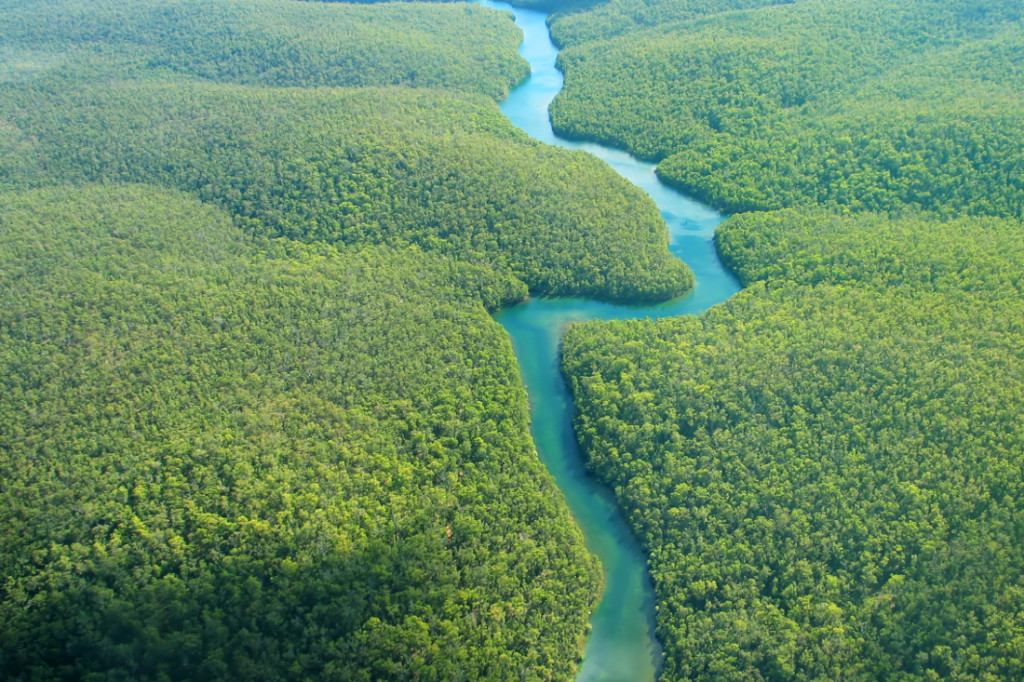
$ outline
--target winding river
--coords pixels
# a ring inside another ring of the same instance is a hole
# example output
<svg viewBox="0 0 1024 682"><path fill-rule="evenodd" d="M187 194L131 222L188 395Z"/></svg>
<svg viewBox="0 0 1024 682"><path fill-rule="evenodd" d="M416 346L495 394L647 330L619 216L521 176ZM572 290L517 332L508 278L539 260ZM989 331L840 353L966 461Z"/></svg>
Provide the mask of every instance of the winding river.
<svg viewBox="0 0 1024 682"><path fill-rule="evenodd" d="M559 345L566 324L575 321L659 317L699 313L731 296L739 287L734 277L722 268L712 243L713 232L723 216L657 181L653 164L635 160L628 153L590 143L580 143L557 138L550 126L548 106L563 84L562 74L554 67L558 50L551 42L544 13L516 8L503 2L483 0L482 5L512 12L525 37L519 51L530 63L533 75L515 88L500 106L511 122L539 141L567 148L585 150L606 161L620 174L647 192L658 206L670 229L670 251L685 261L695 273L697 285L687 296L654 306L633 307L573 298L539 298L503 311L495 317L510 334L530 399L533 436L541 458L556 480L584 534L587 548L599 557L605 574L605 591L591 618L591 628L578 681L639 682L656 678L662 653L654 635L654 597L645 557L624 520L611 492L586 474L572 425L574 407L560 372Z"/></svg>

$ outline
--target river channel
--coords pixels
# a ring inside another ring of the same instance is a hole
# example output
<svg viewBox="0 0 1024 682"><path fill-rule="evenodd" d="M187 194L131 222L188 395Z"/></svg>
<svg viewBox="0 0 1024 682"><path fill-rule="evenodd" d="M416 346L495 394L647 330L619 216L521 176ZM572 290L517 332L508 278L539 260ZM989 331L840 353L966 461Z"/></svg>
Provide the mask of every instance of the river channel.
<svg viewBox="0 0 1024 682"><path fill-rule="evenodd" d="M636 160L627 153L595 144L565 140L553 134L547 107L563 86L562 74L555 67L558 50L550 40L545 13L512 7L507 3L483 0L482 5L511 12L525 37L519 52L530 63L532 75L514 89L500 107L512 123L539 141L567 148L584 150L604 160L629 181L643 189L655 202L670 229L670 251L689 265L696 277L696 287L684 297L653 306L625 306L575 298L537 298L500 312L496 318L510 334L530 400L533 438L542 461L553 475L581 529L588 549L600 559L605 575L605 590L591 617L591 629L577 681L642 682L656 678L662 653L654 635L654 597L645 557L627 525L610 491L587 475L573 429L574 406L560 371L559 346L566 325L575 321L662 317L699 313L739 291L738 281L722 267L712 243L714 230L724 216L660 183L651 164Z"/></svg>

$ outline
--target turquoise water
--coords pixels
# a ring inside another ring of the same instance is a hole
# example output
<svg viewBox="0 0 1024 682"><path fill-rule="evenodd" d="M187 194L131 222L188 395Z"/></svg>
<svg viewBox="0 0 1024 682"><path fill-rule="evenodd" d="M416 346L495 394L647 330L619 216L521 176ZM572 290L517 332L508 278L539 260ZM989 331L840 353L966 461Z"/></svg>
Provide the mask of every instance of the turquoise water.
<svg viewBox="0 0 1024 682"><path fill-rule="evenodd" d="M670 251L689 265L697 278L696 288L686 296L655 306L626 306L572 298L539 298L503 311L495 317L510 334L530 398L533 436L541 459L553 475L582 530L589 550L599 557L605 573L605 591L591 618L591 628L578 681L639 682L656 678L662 654L653 633L654 598L645 558L608 489L586 475L572 425L574 408L559 369L559 345L566 324L575 321L660 317L698 313L738 292L738 281L722 268L712 243L713 232L723 216L657 181L653 164L635 160L628 153L589 143L572 142L555 137L546 109L564 82L555 65L558 49L551 43L544 13L516 8L504 3L485 0L482 5L512 12L525 37L519 52L529 61L533 75L513 90L500 107L514 124L541 142L568 148L585 150L600 158L652 197L666 221L671 236Z"/></svg>

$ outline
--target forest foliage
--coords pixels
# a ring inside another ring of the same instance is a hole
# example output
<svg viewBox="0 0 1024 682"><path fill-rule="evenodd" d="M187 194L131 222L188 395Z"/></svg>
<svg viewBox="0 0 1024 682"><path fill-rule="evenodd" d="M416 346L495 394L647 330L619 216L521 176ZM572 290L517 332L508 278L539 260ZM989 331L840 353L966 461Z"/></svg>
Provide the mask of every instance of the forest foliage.
<svg viewBox="0 0 1024 682"><path fill-rule="evenodd" d="M667 654L663 679L1017 679L1024 676L1024 535L1020 501L1024 490L1024 227L1021 5L1015 2L812 0L789 3L613 1L592 9L561 14L551 21L568 84L551 109L556 128L567 134L613 143L659 161L658 175L722 209L736 211L715 234L718 253L746 290L697 318L575 325L567 331L562 365L578 404L577 431L591 470L610 484L647 552L657 597L657 631Z"/></svg>
<svg viewBox="0 0 1024 682"><path fill-rule="evenodd" d="M507 338L486 313L535 292L634 300L667 299L691 286L690 271L667 256L664 226L652 203L592 158L530 142L494 106L526 72L509 16L467 4L326 4L269 0L0 1L0 526L0 676L11 679L569 679L601 576L528 438L526 399ZM661 176L725 210L797 208L731 217L717 239L720 253L749 289L701 318L574 326L566 337L564 367L579 404L578 431L593 471L611 484L651 558L668 679L1024 678L1024 527L1022 233L1024 186L1021 5L1008 0L613 1L582 11L562 2L552 23L568 85L551 110L558 131L620 145L661 162Z"/></svg>
<svg viewBox="0 0 1024 682"><path fill-rule="evenodd" d="M75 80L122 74L145 76L161 72L214 81L267 86L370 86L397 85L457 89L502 99L514 84L529 74L529 65L515 52L522 35L507 16L470 4L385 3L373 5L267 0L141 0L126 3L113 0L61 0L46 3L3 0L0 4L0 80L22 79L53 71Z"/></svg>
<svg viewBox="0 0 1024 682"><path fill-rule="evenodd" d="M731 11L790 3L794 0L648 0L642 3L631 0L609 0L586 8L565 8L552 18L551 25L552 40L562 48L610 38L633 31L656 26L664 29L686 21Z"/></svg>
<svg viewBox="0 0 1024 682"><path fill-rule="evenodd" d="M1024 319L1021 224L1011 220L909 214L840 216L823 211L789 211L731 217L721 229L719 248L747 285L745 291L700 317L642 322L589 323L569 328L563 364L579 406L577 428L592 470L610 483L647 550L658 597L658 631L667 653L664 679L1017 679L1024 673L1024 528L1019 505L1024 490Z"/></svg>
<svg viewBox="0 0 1024 682"><path fill-rule="evenodd" d="M524 285L509 276L416 249L360 248L244 240L224 211L152 186L107 186L0 194L0 416L0 466L5 492L0 503L0 565L4 580L0 610L0 673L6 679L81 679L100 672L109 679L510 679L568 677L600 578L528 437L526 400L508 339L483 308L520 299Z"/></svg>
<svg viewBox="0 0 1024 682"><path fill-rule="evenodd" d="M583 293L614 299L665 298L685 290L692 276L667 256L665 226L651 202L592 158L532 143L502 118L495 104L527 71L515 48L521 35L507 15L471 5L386 4L369 6L252 0L111 2L70 0L51 3L0 1L0 528L0 677L13 680L320 679L570 679L602 577L529 438L526 397L507 336L487 313L534 293Z"/></svg>
<svg viewBox="0 0 1024 682"><path fill-rule="evenodd" d="M540 294L585 294L611 299L657 300L682 293L693 280L685 265L668 254L666 228L652 200L590 155L545 146L516 131L489 99L465 94L410 88L280 89L188 82L124 82L67 88L58 79L0 88L0 117L10 125L10 153L0 156L0 183L12 187L62 182L143 182L181 189L230 210L241 227L255 234L324 242L410 244L507 269Z"/></svg>
<svg viewBox="0 0 1024 682"><path fill-rule="evenodd" d="M986 298L1021 296L1024 292L1024 238L1019 221L979 217L944 218L910 211L895 215L864 213L841 216L826 211L791 210L745 214L730 217L716 233L716 246L725 264L747 285L761 280L789 281L812 285L821 283L848 286L946 291L959 290Z"/></svg>
<svg viewBox="0 0 1024 682"><path fill-rule="evenodd" d="M761 3L642 2L619 0L592 10L558 15L552 22L553 36L568 47L559 55L567 85L552 105L552 120L559 133L618 145L659 162L660 177L721 209L734 212L826 203L847 210L896 210L906 205L951 214L959 211L1006 217L1024 216L1024 105L1022 7L1015 0L959 0L939 3L928 0L820 0L755 7Z"/></svg>

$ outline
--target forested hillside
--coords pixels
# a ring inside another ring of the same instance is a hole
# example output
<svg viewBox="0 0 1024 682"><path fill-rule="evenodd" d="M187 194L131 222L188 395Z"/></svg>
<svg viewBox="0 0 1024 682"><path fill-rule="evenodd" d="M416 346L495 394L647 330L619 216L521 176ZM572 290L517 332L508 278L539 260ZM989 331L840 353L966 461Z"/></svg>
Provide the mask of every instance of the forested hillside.
<svg viewBox="0 0 1024 682"><path fill-rule="evenodd" d="M647 0L643 3L632 0L610 0L584 8L555 8L561 10L551 21L552 39L561 47L573 46L591 41L604 40L639 29L657 26L664 29L684 21L731 11L773 5L788 4L794 0Z"/></svg>
<svg viewBox="0 0 1024 682"><path fill-rule="evenodd" d="M566 334L564 364L579 405L578 431L592 470L611 484L649 553L658 601L658 631L667 652L665 679L1019 679L1024 673L1024 526L1020 504L1024 491L1024 319L1021 223L1001 219L864 216L844 218L821 212L734 216L721 231L720 248L750 287L700 318L579 325Z"/></svg>
<svg viewBox="0 0 1024 682"><path fill-rule="evenodd" d="M553 122L564 134L610 142L659 161L659 176L727 211L780 210L734 215L716 233L717 251L747 289L699 317L642 322L587 323L568 329L562 366L578 403L577 432L592 471L610 484L648 553L657 596L657 630L667 653L663 679L1018 679L1024 676L1024 426L1024 224L1024 119L1021 99L1024 49L1020 3L835 0L765 3L612 0L595 8L557 15L552 22L568 84L552 108Z"/></svg>
<svg viewBox="0 0 1024 682"><path fill-rule="evenodd" d="M0 563L5 580L0 608L0 674L6 679L81 679L92 672L123 679L344 679L565 677L571 669L598 578L576 530L528 440L526 403L509 343L484 309L521 298L522 284L483 268L406 249L338 251L331 247L243 241L226 213L151 186L45 190L0 196L0 416L0 465L5 491L0 508Z"/></svg>
<svg viewBox="0 0 1024 682"><path fill-rule="evenodd" d="M94 181L147 182L177 188L228 209L245 229L257 234L326 242L409 244L506 268L541 293L581 293L617 299L663 299L683 292L692 280L684 265L668 254L666 228L651 200L592 157L540 145L515 130L488 99L433 90L387 89L272 89L183 82L118 82L73 88L46 79L0 90L0 116L7 121L15 150L0 159L0 185L49 184L56 178L72 182Z"/></svg>
<svg viewBox="0 0 1024 682"><path fill-rule="evenodd" d="M1013 298L1024 293L1024 235L1020 221L973 217L939 219L933 215L908 212L898 217L868 213L840 216L825 211L787 210L774 212L734 215L715 233L719 255L745 285L762 280L785 280L807 284L828 283L843 286L870 286L884 289L960 291L984 298Z"/></svg>
<svg viewBox="0 0 1024 682"><path fill-rule="evenodd" d="M521 36L509 17L468 4L383 3L372 6L274 0L137 0L129 3L112 0L60 0L46 2L0 1L0 77L16 78L52 70L78 79L113 73L150 74L157 70L224 82L278 86L343 86L398 85L451 88L502 97L514 83L529 74L527 65L515 51Z"/></svg>
<svg viewBox="0 0 1024 682"><path fill-rule="evenodd" d="M13 680L130 679L360 680L571 679L601 574L529 439L527 401L507 337L487 313L533 294L578 294L620 301L661 301L692 286L690 270L667 255L664 223L650 200L588 155L540 146L513 129L495 105L527 72L509 16L465 3L324 3L283 0L0 0L0 606L0 677ZM603 4L529 0L561 11L551 22L568 85L551 110L560 133L612 143L658 161L661 177L726 211L752 211L726 221L715 244L748 289L699 318L574 325L565 340L563 369L579 404L577 430L592 472L611 484L650 558L667 679L1024 679L1024 168L1024 25L1015 0L613 0Z"/></svg>
<svg viewBox="0 0 1024 682"><path fill-rule="evenodd" d="M568 47L559 55L567 85L552 107L553 124L561 133L621 145L644 157L662 160L658 173L668 181L722 209L732 212L829 203L847 209L890 210L906 205L947 213L962 211L999 216L1024 215L1024 109L1022 105L1024 37L1020 3L1010 0L959 0L938 3L927 0L812 0L744 9L760 3L641 2L620 0L591 10L561 15L552 22L553 35Z"/></svg>
<svg viewBox="0 0 1024 682"><path fill-rule="evenodd" d="M15 680L122 679L364 680L569 679L576 667L602 576L529 439L526 398L507 337L487 312L520 301L530 291L588 294L611 299L659 299L682 292L692 276L665 254L665 227L652 203L589 156L544 148L515 131L494 105L526 71L515 50L520 35L507 15L469 5L388 4L365 6L277 1L69 2L0 2L0 480L0 678Z"/></svg>

